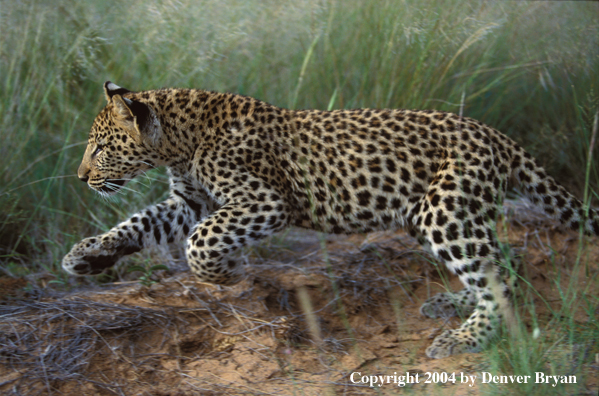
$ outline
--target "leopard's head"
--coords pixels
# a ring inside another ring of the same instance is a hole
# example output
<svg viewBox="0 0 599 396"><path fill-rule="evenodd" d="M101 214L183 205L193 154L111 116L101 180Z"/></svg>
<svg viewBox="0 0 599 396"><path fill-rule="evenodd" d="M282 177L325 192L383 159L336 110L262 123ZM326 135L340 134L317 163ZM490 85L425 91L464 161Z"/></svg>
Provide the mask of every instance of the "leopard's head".
<svg viewBox="0 0 599 396"><path fill-rule="evenodd" d="M149 105L136 100L137 94L108 81L104 85L104 91L108 103L95 119L88 137L88 144L81 163L78 169L78 177L94 190L105 196L114 194L122 188L126 183L145 171L152 168L162 165L157 149L161 142L162 131L159 120L154 111Z"/></svg>

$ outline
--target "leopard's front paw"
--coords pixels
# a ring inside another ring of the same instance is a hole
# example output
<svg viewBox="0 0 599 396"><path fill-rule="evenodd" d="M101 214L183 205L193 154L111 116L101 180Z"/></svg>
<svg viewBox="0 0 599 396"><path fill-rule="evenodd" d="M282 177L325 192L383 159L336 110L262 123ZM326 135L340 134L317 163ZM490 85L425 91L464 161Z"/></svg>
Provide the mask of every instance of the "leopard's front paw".
<svg viewBox="0 0 599 396"><path fill-rule="evenodd" d="M70 252L63 258L62 267L68 272L74 275L96 275L101 273L106 269L113 266L121 257L139 251L138 247L128 245L128 244L117 243L109 238L97 236L85 239L74 245Z"/></svg>

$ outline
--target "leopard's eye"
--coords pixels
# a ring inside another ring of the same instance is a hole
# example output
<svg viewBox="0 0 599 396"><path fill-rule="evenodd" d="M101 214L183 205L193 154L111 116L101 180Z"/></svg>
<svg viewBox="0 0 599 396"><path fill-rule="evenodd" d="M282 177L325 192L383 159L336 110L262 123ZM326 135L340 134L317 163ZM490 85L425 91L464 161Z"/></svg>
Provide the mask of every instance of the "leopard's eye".
<svg viewBox="0 0 599 396"><path fill-rule="evenodd" d="M105 147L102 145L97 145L96 149L93 153L92 156L94 157L98 155L103 149Z"/></svg>

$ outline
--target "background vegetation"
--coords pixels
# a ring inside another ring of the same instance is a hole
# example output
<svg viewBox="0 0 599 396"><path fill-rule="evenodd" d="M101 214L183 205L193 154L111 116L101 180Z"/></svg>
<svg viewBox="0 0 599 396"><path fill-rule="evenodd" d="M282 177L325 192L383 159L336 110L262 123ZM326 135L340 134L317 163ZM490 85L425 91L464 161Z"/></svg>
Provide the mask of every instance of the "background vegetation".
<svg viewBox="0 0 599 396"><path fill-rule="evenodd" d="M60 268L61 259L78 239L105 231L131 213L166 195L167 179L160 169L128 185L134 190L104 201L78 181L76 174L93 118L105 103L101 85L106 79L133 90L176 86L235 92L256 97L279 106L294 108L430 108L462 113L496 127L523 145L553 176L578 195L599 206L599 143L589 159L593 121L599 107L599 2L396 0L92 0L2 0L0 8L0 280L26 275L28 281L45 287L49 279L57 282L56 288L83 281L67 276ZM520 344L503 341L489 351L492 372L532 373L545 367L559 367L555 374L578 374L592 364L598 332L597 274L589 270L591 262L580 255L571 272L584 268L589 282L582 290L575 281L554 280L562 296L545 330L560 329L549 339L524 337ZM151 284L152 260L136 259ZM580 325L573 315L582 306L590 320ZM560 388L536 388L531 393L560 392ZM529 295L525 304L534 319L534 306ZM547 351L564 351L558 360Z"/></svg>
<svg viewBox="0 0 599 396"><path fill-rule="evenodd" d="M160 170L130 186L137 190L105 202L78 182L76 173L91 122L104 103L101 85L107 79L134 90L176 86L235 92L260 98L276 105L294 108L343 108L364 107L431 108L460 112L496 127L525 146L558 179L581 196L586 185L596 194L599 178L597 162L589 168L590 184L585 185L591 126L599 104L599 5L591 2L398 1L242 0L100 1L96 0L24 1L9 0L0 3L0 263L4 275L41 272L61 277L60 260L73 243L84 237L109 229L119 219L166 194L166 178Z"/></svg>

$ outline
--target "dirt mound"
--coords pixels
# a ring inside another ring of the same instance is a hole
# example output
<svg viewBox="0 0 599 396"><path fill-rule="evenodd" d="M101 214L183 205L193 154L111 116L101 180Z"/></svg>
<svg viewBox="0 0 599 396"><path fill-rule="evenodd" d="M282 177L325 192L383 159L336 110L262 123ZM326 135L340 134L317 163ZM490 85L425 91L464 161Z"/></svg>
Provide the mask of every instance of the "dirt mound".
<svg viewBox="0 0 599 396"><path fill-rule="evenodd" d="M424 300L447 287L461 289L458 279L449 275L405 233L381 233L367 236L326 236L297 229L245 252L249 276L237 286L221 287L199 283L187 272L170 275L150 287L131 284L37 300L11 299L0 305L0 393L8 395L209 395L274 394L278 395L371 394L370 376L385 375L389 382L378 388L378 394L396 394L407 371L413 383L404 385L419 393L484 394L495 391L578 393L598 392L598 348L590 337L597 334L597 309L599 261L597 239L587 239L592 243L581 250L577 232L560 232L532 215L522 216L522 206L507 205L512 220L501 224L501 235L523 255L524 271L533 288L524 287L521 311L529 340L518 347L527 348L526 353L511 350L506 335L490 351L435 360L425 357L425 349L441 330L459 325L460 319L426 319L417 311ZM577 384L537 385L483 383L485 372L494 375L534 375L538 370L551 375L576 375ZM514 360L514 356L533 362L529 368ZM473 386L462 381L477 375ZM583 258L584 265L574 266L578 256Z"/></svg>

